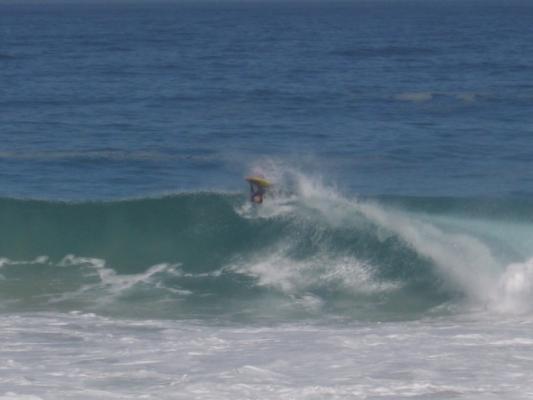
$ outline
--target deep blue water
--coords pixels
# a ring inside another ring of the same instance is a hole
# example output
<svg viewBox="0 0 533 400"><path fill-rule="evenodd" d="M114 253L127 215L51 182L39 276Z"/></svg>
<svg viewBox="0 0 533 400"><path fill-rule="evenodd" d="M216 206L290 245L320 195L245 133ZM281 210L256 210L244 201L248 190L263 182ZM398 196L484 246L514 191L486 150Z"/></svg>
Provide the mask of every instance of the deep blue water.
<svg viewBox="0 0 533 400"><path fill-rule="evenodd" d="M0 196L58 199L124 198L201 189L244 191L242 178L253 167L268 162L297 168L342 186L351 193L438 196L531 196L533 179L533 81L533 3L524 1L376 1L316 2L127 2L105 3L77 2L48 4L0 2Z"/></svg>

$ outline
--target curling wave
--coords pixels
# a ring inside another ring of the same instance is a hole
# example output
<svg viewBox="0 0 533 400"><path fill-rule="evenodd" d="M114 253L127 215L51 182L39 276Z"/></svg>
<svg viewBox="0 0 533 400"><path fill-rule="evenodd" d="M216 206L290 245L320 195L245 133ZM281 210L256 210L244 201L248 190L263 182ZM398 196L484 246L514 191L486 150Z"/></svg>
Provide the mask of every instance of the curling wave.
<svg viewBox="0 0 533 400"><path fill-rule="evenodd" d="M327 315L366 319L398 319L481 308L501 312L529 312L533 291L531 204L519 200L495 201L467 199L395 198L363 199L346 198L325 187L301 178L292 194L270 198L262 207L252 207L241 194L207 193L186 193L162 197L105 202L72 203L0 198L0 309L6 312L14 310L77 310L143 318L197 318L216 317L292 319Z"/></svg>

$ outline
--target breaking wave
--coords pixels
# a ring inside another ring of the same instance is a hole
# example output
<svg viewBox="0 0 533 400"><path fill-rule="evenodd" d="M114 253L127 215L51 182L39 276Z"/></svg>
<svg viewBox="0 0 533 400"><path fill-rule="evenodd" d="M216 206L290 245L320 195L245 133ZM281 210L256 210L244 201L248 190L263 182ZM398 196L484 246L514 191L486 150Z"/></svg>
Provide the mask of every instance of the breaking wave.
<svg viewBox="0 0 533 400"><path fill-rule="evenodd" d="M277 319L312 318L324 315L363 319L401 319L482 309L490 312L529 313L533 298L533 232L531 220L533 204L524 200L453 199L439 198L355 198L346 196L304 176L294 174L289 180L260 207L251 206L242 194L198 192L119 201L74 203L2 198L0 204L0 311L28 310L81 311L141 318L212 318Z"/></svg>

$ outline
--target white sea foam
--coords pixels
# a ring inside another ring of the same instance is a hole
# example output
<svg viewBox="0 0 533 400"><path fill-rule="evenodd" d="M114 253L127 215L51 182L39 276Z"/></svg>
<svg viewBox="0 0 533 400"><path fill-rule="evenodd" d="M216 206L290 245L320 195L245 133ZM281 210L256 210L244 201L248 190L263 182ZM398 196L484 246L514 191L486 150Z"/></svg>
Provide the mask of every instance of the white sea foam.
<svg viewBox="0 0 533 400"><path fill-rule="evenodd" d="M48 256L39 256L31 260L13 260L4 257L0 258L0 268L4 267L5 266L26 265L39 264L46 264L50 261L49 260Z"/></svg>
<svg viewBox="0 0 533 400"><path fill-rule="evenodd" d="M85 257L81 257L71 254L69 254L62 258L57 265L59 267L85 266L95 269L104 269L106 264L105 260L99 258Z"/></svg>
<svg viewBox="0 0 533 400"><path fill-rule="evenodd" d="M189 295L191 291L165 286L161 278L171 276L181 276L180 264L162 263L152 266L142 273L134 274L119 274L113 269L107 266L106 261L98 258L80 257L73 255L66 255L58 264L59 267L82 267L87 269L99 279L96 282L82 285L79 289L69 292L64 293L49 301L53 303L61 302L66 300L79 298L87 294L96 292L100 295L92 300L104 304L110 302L129 290L144 284L173 293L180 296Z"/></svg>
<svg viewBox="0 0 533 400"><path fill-rule="evenodd" d="M296 204L296 197L281 197L278 196L274 197L267 197L266 201L260 206L255 205L248 201L234 209L241 217L249 219L256 218L273 218L287 215L294 211Z"/></svg>
<svg viewBox="0 0 533 400"><path fill-rule="evenodd" d="M499 281L497 295L493 299L491 304L497 311L522 314L533 311L533 259L530 259L522 263L514 263L507 266Z"/></svg>
<svg viewBox="0 0 533 400"><path fill-rule="evenodd" d="M295 260L290 258L284 248L274 253L260 256L231 266L227 269L237 273L245 274L256 278L258 285L272 287L288 294L304 294L315 287L333 287L337 290L355 294L367 294L388 291L399 288L401 284L394 282L382 282L374 278L374 267L369 264L347 256L341 257L329 256L325 254L305 260Z"/></svg>
<svg viewBox="0 0 533 400"><path fill-rule="evenodd" d="M196 321L117 320L84 314L44 314L0 315L0 399L79 399L83 400L140 399L180 399L217 400L250 398L271 399L312 399L329 398L342 399L365 398L499 399L526 400L533 394L531 367L533 348L530 343L516 338L528 338L533 327L533 321L526 319L491 319L480 316L473 319L446 319L384 323L338 322L316 323L302 322L269 326L233 324L207 324Z"/></svg>

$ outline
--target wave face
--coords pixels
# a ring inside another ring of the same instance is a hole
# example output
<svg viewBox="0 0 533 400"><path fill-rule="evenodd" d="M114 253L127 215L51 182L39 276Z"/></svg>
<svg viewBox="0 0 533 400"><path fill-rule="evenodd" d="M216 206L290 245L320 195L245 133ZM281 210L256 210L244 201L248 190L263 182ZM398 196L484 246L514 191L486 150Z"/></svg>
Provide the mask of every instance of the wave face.
<svg viewBox="0 0 533 400"><path fill-rule="evenodd" d="M347 198L317 183L300 177L289 194L279 193L259 207L251 206L243 195L218 193L186 193L162 197L104 202L71 203L0 198L0 309L4 311L78 310L136 318L189 318L288 319L327 316L363 319L407 319L480 308L497 312L528 312L533 295L533 232L531 221L533 204L517 200L494 201L467 199L423 198L397 198L359 199Z"/></svg>

